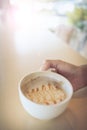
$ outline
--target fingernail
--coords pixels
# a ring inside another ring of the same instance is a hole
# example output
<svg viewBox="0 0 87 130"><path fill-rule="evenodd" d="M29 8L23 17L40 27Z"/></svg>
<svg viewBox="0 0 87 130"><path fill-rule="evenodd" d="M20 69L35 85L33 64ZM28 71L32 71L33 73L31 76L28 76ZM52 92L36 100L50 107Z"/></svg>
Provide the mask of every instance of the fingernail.
<svg viewBox="0 0 87 130"><path fill-rule="evenodd" d="M47 63L46 62L45 59L42 63L43 64Z"/></svg>

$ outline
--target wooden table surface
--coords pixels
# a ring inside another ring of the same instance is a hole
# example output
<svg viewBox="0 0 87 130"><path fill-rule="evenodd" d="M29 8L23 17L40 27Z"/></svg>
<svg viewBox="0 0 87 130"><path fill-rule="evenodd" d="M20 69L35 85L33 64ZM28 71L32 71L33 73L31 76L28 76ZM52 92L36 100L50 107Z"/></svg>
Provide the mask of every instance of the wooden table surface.
<svg viewBox="0 0 87 130"><path fill-rule="evenodd" d="M25 75L31 72L39 70L44 59L59 59L72 63L76 65L87 64L87 59L84 58L74 51L67 45L58 40L52 33L47 30L41 29L43 30L34 31L34 33L30 32L29 28L25 29L24 28L20 29L13 29L8 26L4 25L6 26L1 26L0 33L0 130L87 130L87 88L79 90L79 91L75 93L66 111L61 115L57 118L52 120L46 121L42 121L34 118L29 115L23 108L20 102L18 92L18 84L21 78Z"/></svg>

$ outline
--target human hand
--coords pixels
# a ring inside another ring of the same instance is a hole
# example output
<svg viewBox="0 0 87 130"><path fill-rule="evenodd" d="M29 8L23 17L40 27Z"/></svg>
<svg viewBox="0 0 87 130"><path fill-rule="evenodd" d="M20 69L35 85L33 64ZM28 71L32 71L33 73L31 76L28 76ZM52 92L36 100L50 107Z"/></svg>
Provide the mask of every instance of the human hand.
<svg viewBox="0 0 87 130"><path fill-rule="evenodd" d="M67 78L71 83L73 87L74 91L75 91L85 86L86 84L87 86L87 72L86 74L87 70L87 65L80 66L76 66L72 64L59 60L48 60L44 61L44 63L41 68L41 70L45 71L46 70L51 69L49 68L55 69L55 72L60 74ZM84 78L83 76L84 73Z"/></svg>

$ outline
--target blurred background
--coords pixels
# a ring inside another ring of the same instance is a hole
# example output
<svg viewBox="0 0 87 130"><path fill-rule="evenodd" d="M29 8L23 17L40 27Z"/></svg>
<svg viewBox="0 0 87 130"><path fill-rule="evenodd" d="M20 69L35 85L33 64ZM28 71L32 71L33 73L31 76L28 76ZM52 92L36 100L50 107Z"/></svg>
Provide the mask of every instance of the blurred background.
<svg viewBox="0 0 87 130"><path fill-rule="evenodd" d="M87 58L87 0L0 0L0 28L5 27L3 26L8 25L8 27L14 29L17 35L20 29L22 31L27 31L28 28L28 34L35 35L38 33L42 32L44 30L50 31L52 33L62 41L66 43L64 44L67 44L79 53L86 58Z"/></svg>

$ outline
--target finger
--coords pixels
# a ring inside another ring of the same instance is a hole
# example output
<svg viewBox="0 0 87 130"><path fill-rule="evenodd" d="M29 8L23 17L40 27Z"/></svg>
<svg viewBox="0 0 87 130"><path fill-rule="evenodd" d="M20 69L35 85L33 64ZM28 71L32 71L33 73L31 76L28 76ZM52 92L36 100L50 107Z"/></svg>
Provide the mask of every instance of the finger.
<svg viewBox="0 0 87 130"><path fill-rule="evenodd" d="M57 68L60 61L58 60L45 60L42 65L41 70L47 70L51 68L53 68L57 71L58 68Z"/></svg>
<svg viewBox="0 0 87 130"><path fill-rule="evenodd" d="M43 60L43 63L40 69L41 70L43 71L46 70L50 69L50 61L49 60L45 60L44 62Z"/></svg>

